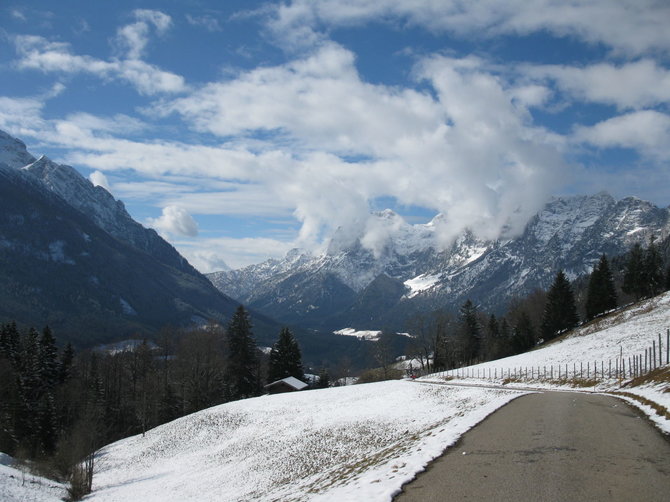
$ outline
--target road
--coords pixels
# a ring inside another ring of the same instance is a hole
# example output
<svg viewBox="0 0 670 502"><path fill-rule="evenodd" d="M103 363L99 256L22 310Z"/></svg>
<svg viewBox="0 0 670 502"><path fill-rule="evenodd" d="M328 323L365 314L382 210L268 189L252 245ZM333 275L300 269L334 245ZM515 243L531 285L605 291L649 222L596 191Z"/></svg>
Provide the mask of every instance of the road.
<svg viewBox="0 0 670 502"><path fill-rule="evenodd" d="M413 481L403 487L403 492L394 498L394 502L490 501L670 501L670 441L651 425L640 414L618 399L592 394L548 392L522 396L499 410L464 435L459 442L433 463Z"/></svg>

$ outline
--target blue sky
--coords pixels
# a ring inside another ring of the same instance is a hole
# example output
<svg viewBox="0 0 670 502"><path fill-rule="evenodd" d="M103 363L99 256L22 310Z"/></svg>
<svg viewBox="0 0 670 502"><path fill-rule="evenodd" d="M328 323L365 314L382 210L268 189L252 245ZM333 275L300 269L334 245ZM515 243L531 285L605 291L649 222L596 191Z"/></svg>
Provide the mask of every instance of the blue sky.
<svg viewBox="0 0 670 502"><path fill-rule="evenodd" d="M24 140L31 151L71 165L124 201L133 218L158 230L202 271L235 268L285 254L292 246L320 250L334 230L344 225L355 238L375 233L369 212L390 207L411 223L424 223L440 212L442 243L469 226L485 238L518 231L551 195L588 194L606 189L616 197L637 196L663 206L670 204L670 4L662 0L600 0L566 2L553 0L462 1L452 0L350 0L89 2L9 1L0 4L0 128Z"/></svg>

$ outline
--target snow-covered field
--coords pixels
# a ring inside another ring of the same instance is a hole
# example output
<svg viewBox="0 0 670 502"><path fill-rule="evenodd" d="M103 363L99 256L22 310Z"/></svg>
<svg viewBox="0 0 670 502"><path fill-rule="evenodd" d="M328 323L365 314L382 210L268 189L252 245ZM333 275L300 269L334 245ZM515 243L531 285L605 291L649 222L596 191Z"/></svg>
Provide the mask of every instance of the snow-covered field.
<svg viewBox="0 0 670 502"><path fill-rule="evenodd" d="M628 358L643 353L655 343L658 351L658 335L661 334L663 367L667 367L667 331L670 327L670 292L669 292L587 324L566 337L548 345L529 352L459 370L455 379L453 371L442 374L429 375L419 380L445 383L445 376L450 383L485 384L503 385L509 388L520 388L573 389L570 383L575 367L579 378L580 367L583 380L587 380L587 364L590 364L590 379L595 384L583 390L605 392L623 392L640 396L670 410L670 382L652 382L635 388L629 385L630 378L623 379L609 378L610 360L613 371L621 354L626 360L626 371L630 370ZM661 416L648 406L628 400L646 413L664 431L670 433L670 420ZM525 376L549 371L552 366L554 379L534 378ZM569 380L562 383L558 381L558 369L560 365L564 377L566 365L569 373ZM598 376L593 380L593 366L597 363ZM606 378L602 378L601 371L604 367ZM504 380L512 373L512 381ZM519 373L523 373L524 377L518 378ZM464 371L468 377L462 377Z"/></svg>
<svg viewBox="0 0 670 502"><path fill-rule="evenodd" d="M59 502L67 495L67 491L64 485L51 480L30 474L24 469L19 469L11 466L14 462L12 458L3 453L0 453L0 501L5 502Z"/></svg>
<svg viewBox="0 0 670 502"><path fill-rule="evenodd" d="M263 397L225 404L183 418L105 447L98 454L93 493L86 500L97 502L134 500L153 501L232 501L236 500L287 501L349 500L386 501L430 461L484 417L527 390L515 387L569 388L565 381L504 382L500 379L452 379L446 382L442 375L432 375L416 381L394 381ZM615 359L621 354L639 354L670 327L670 293L589 324L570 336L535 351L469 368L471 373L496 368L543 367ZM40 479L27 487L18 470L0 465L0 500L55 501L64 495L63 486ZM647 382L644 386L619 388L618 380L599 382L597 390L639 396L670 409L670 384L662 381ZM670 432L669 422L651 406L627 398L651 417L660 428ZM459 383L471 386L451 386L444 383Z"/></svg>
<svg viewBox="0 0 670 502"><path fill-rule="evenodd" d="M183 418L149 431L145 436L135 436L106 447L99 454L92 501L142 501L334 500L388 501L396 491L464 432L521 392L512 390L459 388L402 381L387 382L263 397L225 404Z"/></svg>

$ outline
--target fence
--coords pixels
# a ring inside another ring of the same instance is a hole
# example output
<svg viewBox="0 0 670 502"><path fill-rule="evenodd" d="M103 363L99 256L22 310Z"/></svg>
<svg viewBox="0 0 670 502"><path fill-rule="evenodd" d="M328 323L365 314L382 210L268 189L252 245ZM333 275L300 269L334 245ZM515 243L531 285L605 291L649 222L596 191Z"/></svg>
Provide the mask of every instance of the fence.
<svg viewBox="0 0 670 502"><path fill-rule="evenodd" d="M651 345L641 353L626 355L621 352L620 357L614 359L585 361L578 362L532 366L516 366L510 367L496 366L492 361L484 367L470 366L448 369L425 369L413 372L415 376L433 375L440 378L471 378L491 380L535 381L542 380L575 380L588 381L625 380L643 376L666 364L670 364L670 329L666 330L665 345L663 344L662 335L658 333L658 340L652 339Z"/></svg>

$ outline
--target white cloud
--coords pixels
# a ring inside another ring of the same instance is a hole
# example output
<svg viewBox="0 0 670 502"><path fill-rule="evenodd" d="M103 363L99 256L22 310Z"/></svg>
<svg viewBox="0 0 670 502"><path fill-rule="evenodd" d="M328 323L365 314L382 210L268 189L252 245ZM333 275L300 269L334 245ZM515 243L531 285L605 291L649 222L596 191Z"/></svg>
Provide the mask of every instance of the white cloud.
<svg viewBox="0 0 670 502"><path fill-rule="evenodd" d="M217 32L222 30L218 20L214 17L210 15L205 15L195 16L188 14L186 16L188 23L194 26L200 26L204 27L208 31L213 32Z"/></svg>
<svg viewBox="0 0 670 502"><path fill-rule="evenodd" d="M176 93L185 91L187 88L183 77L170 72L164 71L155 66L137 59L117 59L106 61L89 56L72 54L69 45L61 42L52 42L42 37L30 35L21 35L14 38L15 45L20 58L16 64L20 69L35 69L43 72L72 73L84 73L91 74L103 79L117 79L132 84L141 94L150 95L161 93Z"/></svg>
<svg viewBox="0 0 670 502"><path fill-rule="evenodd" d="M670 40L667 36L667 21L670 17L670 4L657 0L596 0L573 2L558 0L481 0L474 2L455 0L343 0L293 0L277 6L270 27L279 38L294 47L313 45L324 37L316 31L321 27L348 26L373 21L380 21L424 27L435 32L446 32L465 37L492 37L511 34L520 35L546 31L558 37L569 36L593 44L601 43L619 53L630 55L637 55L655 51L666 52L670 47Z"/></svg>
<svg viewBox="0 0 670 502"><path fill-rule="evenodd" d="M163 208L161 217L155 219L149 218L147 224L162 233L169 235L195 237L198 233L198 228L197 224L191 215L183 208L176 206L168 206Z"/></svg>
<svg viewBox="0 0 670 502"><path fill-rule="evenodd" d="M412 89L369 84L361 80L355 68L354 54L332 42L320 46L314 53L279 66L260 68L242 73L230 80L208 85L186 97L160 104L163 110L177 112L199 130L223 136L251 136L258 132L271 132L268 143L279 149L285 144L293 152L277 164L253 168L244 178L260 180L286 204L292 204L302 225L300 240L318 242L325 232L358 221L362 232L371 199L390 195L404 204L414 204L446 213L450 238L469 225L491 236L510 224L515 232L540 205L565 168L559 158L560 138L534 126L526 106L544 102L549 91L538 85L517 88L491 72L484 61L475 58L455 59L436 57L424 59L416 68L416 78L431 86L439 98ZM253 154L250 164L257 164L264 154Z"/></svg>
<svg viewBox="0 0 670 502"><path fill-rule="evenodd" d="M200 238L196 240L177 239L172 242L180 253L184 255L192 265L202 272L206 273L223 270L227 268L237 269L272 258L283 258L288 251L295 247L293 242L262 237L250 238L233 238L221 237L219 238Z"/></svg>
<svg viewBox="0 0 670 502"><path fill-rule="evenodd" d="M670 71L661 67L654 61L647 59L618 65L607 63L594 64L584 67L575 67L555 65L548 65L529 67L525 70L529 75L538 78L549 78L555 80L561 90L580 100L614 105L620 109L648 107L670 102Z"/></svg>
<svg viewBox="0 0 670 502"><path fill-rule="evenodd" d="M614 147L629 148L635 149L647 156L666 161L670 159L670 115L652 110L643 110L629 113L606 120L589 127L579 126L574 131L574 141L585 143L604 148Z"/></svg>
<svg viewBox="0 0 670 502"><path fill-rule="evenodd" d="M101 171L95 171L89 175L89 179L94 186L100 186L107 190L107 191L111 193L110 185L108 180L106 176Z"/></svg>
<svg viewBox="0 0 670 502"><path fill-rule="evenodd" d="M152 25L160 36L164 34L170 27L172 23L171 17L159 11L143 9L133 11L136 22L124 26L118 29L116 38L116 42L121 50L125 51L127 59L134 60L138 60L144 55L145 49L149 41L148 36Z"/></svg>

